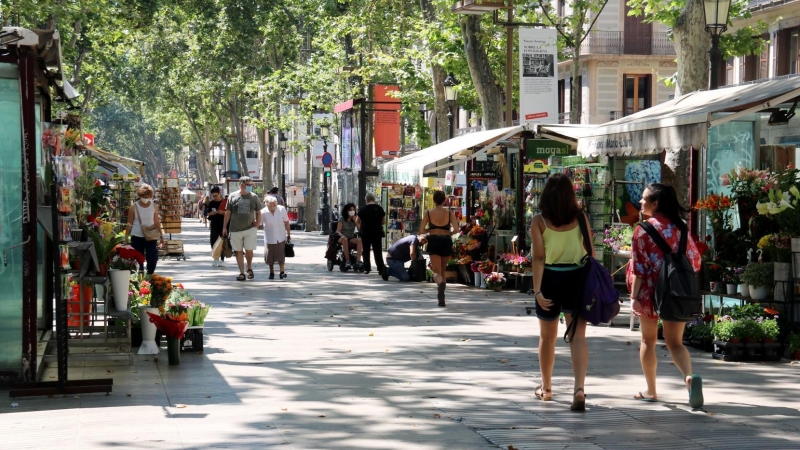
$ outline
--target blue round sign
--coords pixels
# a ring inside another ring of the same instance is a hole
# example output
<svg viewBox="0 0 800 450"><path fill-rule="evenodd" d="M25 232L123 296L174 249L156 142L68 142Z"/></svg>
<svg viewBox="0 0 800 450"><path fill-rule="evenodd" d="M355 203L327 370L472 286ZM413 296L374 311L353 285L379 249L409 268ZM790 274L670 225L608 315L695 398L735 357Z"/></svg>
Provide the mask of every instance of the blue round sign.
<svg viewBox="0 0 800 450"><path fill-rule="evenodd" d="M333 161L333 158L330 152L325 152L322 157L322 162L325 167L330 167Z"/></svg>

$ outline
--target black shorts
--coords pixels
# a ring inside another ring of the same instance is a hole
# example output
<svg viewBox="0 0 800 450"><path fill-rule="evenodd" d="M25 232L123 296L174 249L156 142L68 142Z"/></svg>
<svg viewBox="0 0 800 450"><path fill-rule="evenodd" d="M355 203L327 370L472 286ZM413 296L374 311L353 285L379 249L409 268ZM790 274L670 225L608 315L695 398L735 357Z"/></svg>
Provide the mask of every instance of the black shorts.
<svg viewBox="0 0 800 450"><path fill-rule="evenodd" d="M536 308L536 314L539 319L546 321L552 321L558 319L561 312L572 313L576 311L581 303L582 299L586 273L584 266L567 264L559 264L555 265L546 265L543 273L541 290L544 297L554 302L549 310L542 309L537 301Z"/></svg>
<svg viewBox="0 0 800 450"><path fill-rule="evenodd" d="M453 253L453 243L451 237L448 235L428 235L427 251L430 255L434 255L442 257L450 257Z"/></svg>

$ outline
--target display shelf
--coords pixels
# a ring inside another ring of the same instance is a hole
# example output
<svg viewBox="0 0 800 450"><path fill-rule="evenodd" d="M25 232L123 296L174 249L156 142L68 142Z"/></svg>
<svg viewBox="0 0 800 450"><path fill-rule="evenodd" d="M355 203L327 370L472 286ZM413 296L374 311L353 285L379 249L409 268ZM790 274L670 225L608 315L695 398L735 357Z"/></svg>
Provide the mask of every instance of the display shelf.
<svg viewBox="0 0 800 450"><path fill-rule="evenodd" d="M419 203L417 200L417 188L410 185L389 185L388 190L387 218L388 228L388 242L390 244L404 237L409 234L415 233L420 223L419 210Z"/></svg>

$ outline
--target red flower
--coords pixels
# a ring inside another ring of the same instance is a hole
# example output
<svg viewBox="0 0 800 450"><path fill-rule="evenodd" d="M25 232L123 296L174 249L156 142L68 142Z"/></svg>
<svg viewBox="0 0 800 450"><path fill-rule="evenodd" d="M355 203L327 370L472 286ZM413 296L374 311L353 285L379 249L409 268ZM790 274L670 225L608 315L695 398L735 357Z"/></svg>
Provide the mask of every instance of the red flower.
<svg viewBox="0 0 800 450"><path fill-rule="evenodd" d="M136 250L132 247L128 245L124 246L119 246L117 249L117 253L121 258L126 259L134 259L140 264L144 263L145 259L144 255Z"/></svg>

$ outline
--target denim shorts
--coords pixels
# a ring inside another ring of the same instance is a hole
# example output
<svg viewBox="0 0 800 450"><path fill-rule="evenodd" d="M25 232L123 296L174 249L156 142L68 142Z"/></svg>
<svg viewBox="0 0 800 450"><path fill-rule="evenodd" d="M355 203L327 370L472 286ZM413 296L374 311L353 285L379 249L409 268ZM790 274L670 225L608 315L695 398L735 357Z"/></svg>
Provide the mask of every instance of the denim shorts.
<svg viewBox="0 0 800 450"><path fill-rule="evenodd" d="M536 307L536 314L539 319L545 321L557 320L562 312L571 314L578 309L582 299L586 273L584 266L569 264L557 264L553 265L545 265L541 287L542 295L553 302L549 310L542 309L537 300Z"/></svg>

